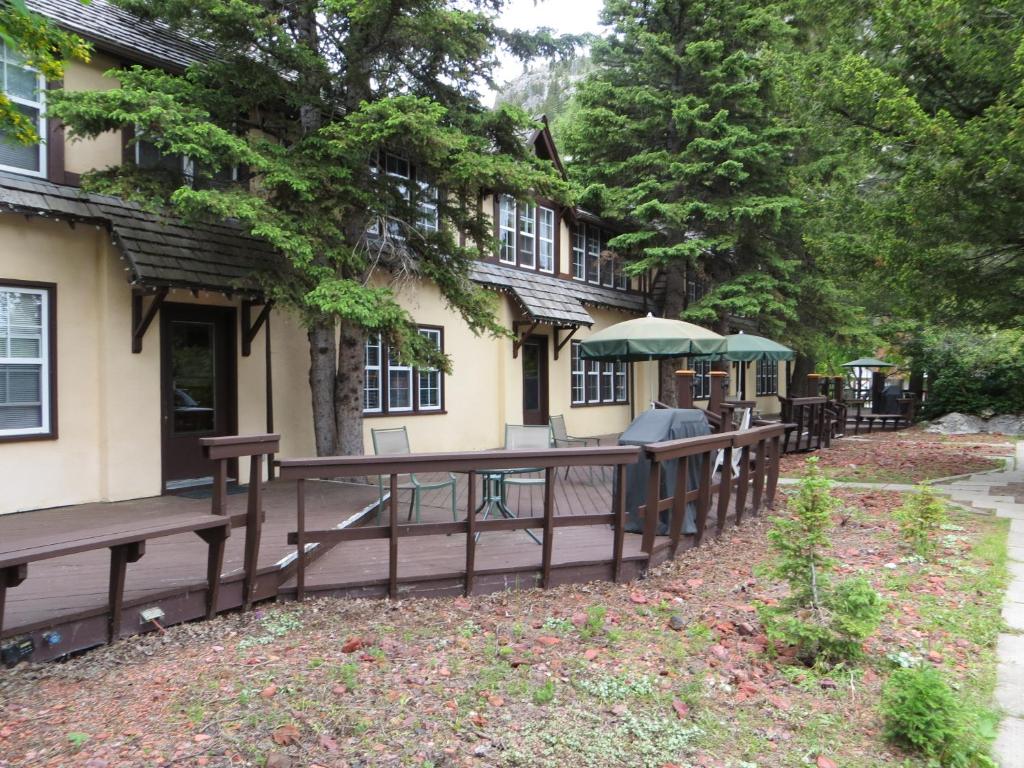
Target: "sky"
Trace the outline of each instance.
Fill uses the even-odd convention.
[[[600,33],[599,16],[604,0],[511,0],[502,12],[499,23],[506,28],[531,30],[544,26],[551,28],[558,34],[571,34]],[[501,83],[516,77],[522,72],[522,63],[511,57],[504,56],[496,81]]]

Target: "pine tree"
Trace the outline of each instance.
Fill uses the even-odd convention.
[[[522,57],[563,50],[565,41],[502,30],[494,23],[503,1],[399,0],[118,0],[122,6],[211,45],[211,57],[192,65],[184,76],[135,67],[110,73],[121,81],[117,90],[57,94],[50,107],[78,137],[129,127],[165,154],[183,154],[192,160],[194,179],[171,177],[129,165],[84,179],[89,186],[171,207],[185,217],[233,217],[284,254],[293,269],[265,284],[269,297],[300,312],[308,328],[312,403],[318,454],[361,454],[364,344],[368,334],[380,333],[406,362],[449,369],[449,363],[425,342],[397,300],[392,280],[410,276],[437,284],[448,305],[477,333],[504,334],[494,315],[492,297],[468,280],[470,262],[492,245],[491,223],[479,203],[488,192],[565,198],[564,183],[521,142],[530,119],[518,109],[487,110],[480,104],[479,87],[491,83],[499,45]],[[416,180],[395,178],[378,161],[386,151],[415,163]],[[235,166],[248,169],[248,184],[211,185],[213,175]],[[424,207],[436,204],[438,228],[422,226]]]
[[[801,201],[791,191],[788,176],[797,136],[773,111],[772,46],[786,42],[791,31],[773,5],[749,0],[606,0],[603,19],[614,31],[592,47],[597,71],[583,81],[577,94],[573,123],[565,132],[573,179],[582,185],[582,201],[629,229],[610,243],[635,255],[634,270],[664,269],[667,281],[663,315],[710,323],[724,332],[729,315],[756,319],[767,333],[796,318],[793,291],[786,285],[803,255],[796,220]],[[694,307],[686,306],[684,282],[689,269],[710,278],[714,289]],[[663,386],[663,396],[672,397],[672,386]],[[663,365],[663,383],[673,366]]]

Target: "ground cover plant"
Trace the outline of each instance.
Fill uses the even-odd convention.
[[[911,484],[956,475],[996,469],[1002,466],[1001,455],[1008,454],[1011,449],[1006,437],[985,435],[944,436],[925,433],[921,427],[904,431],[845,437],[834,442],[829,450],[820,452],[819,468],[830,479],[843,481]],[[804,455],[790,454],[782,458],[781,471],[784,476],[797,477],[804,475]]]
[[[780,603],[789,590],[767,571],[776,558],[767,545],[768,520],[755,520],[663,566],[642,582],[630,585],[597,584],[481,597],[400,602],[317,600],[301,605],[275,605],[131,639],[61,664],[19,667],[0,676],[0,766],[331,766],[680,766],[725,767],[927,765],[927,755],[896,736],[882,710],[882,688],[895,669],[923,667],[939,670],[983,736],[994,730],[995,718],[986,709],[994,682],[994,651],[1005,572],[1005,521],[952,511],[947,523],[931,534],[936,548],[930,561],[909,554],[893,512],[904,500],[898,493],[837,490],[827,549],[837,581],[862,573],[889,605],[876,632],[864,642],[861,661],[810,667],[796,659],[797,648],[768,640],[754,605]]]

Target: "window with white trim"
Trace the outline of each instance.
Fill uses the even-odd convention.
[[[580,224],[573,228],[572,263],[572,278],[582,281],[586,279],[586,225]]]
[[[502,263],[516,264],[516,201],[512,196],[502,195],[499,201],[499,238],[500,242],[499,259]]]
[[[53,320],[53,288],[39,286],[4,284],[0,281],[0,438],[47,436],[55,434],[52,415],[53,411],[51,377],[53,373],[53,351],[50,347],[51,324]]]
[[[585,365],[586,361],[581,357],[580,347],[578,342],[571,343],[571,403],[574,405],[586,403],[585,380],[586,376],[585,369]]]
[[[623,404],[629,402],[628,373],[628,362],[604,362],[584,359],[581,355],[580,342],[574,340],[571,344],[571,397],[570,401],[572,406]]]
[[[555,213],[553,209],[541,206],[538,211],[539,233],[539,268],[541,272],[553,273],[555,265]]]
[[[774,395],[778,393],[778,375],[779,363],[776,361],[762,360],[758,360],[756,370],[756,395],[761,396]]]
[[[374,153],[371,162],[371,173],[378,178],[382,169],[385,175],[393,180],[397,194],[416,208],[412,216],[415,228],[423,232],[436,232],[439,227],[439,212],[438,191],[436,187],[420,177],[414,164],[402,156],[390,152],[380,151]],[[401,240],[405,239],[405,225],[402,221],[385,217],[389,237]],[[368,228],[369,235],[378,235],[380,230],[378,221],[373,221]]]
[[[710,398],[711,390],[711,365],[710,361],[704,360],[693,361],[692,369],[695,371],[693,389],[693,396],[694,400],[705,400]]]
[[[587,281],[594,284],[600,284],[600,275],[601,265],[600,261],[601,245],[601,234],[599,229],[591,226],[587,226],[586,242],[587,244]]]
[[[443,411],[444,400],[443,396],[444,380],[442,372],[435,368],[416,368],[402,363],[393,349],[382,342],[380,335],[375,334],[368,337],[365,343],[364,384],[363,411],[365,415],[400,413],[404,414],[438,412]],[[438,350],[443,352],[443,329],[439,327],[424,326],[417,329],[419,333],[432,341]]]
[[[441,395],[441,371],[435,368],[417,368],[418,394],[417,408],[422,411],[431,410],[440,410],[442,406]],[[441,351],[441,330],[434,328],[419,328],[418,333],[431,341],[437,350]]]
[[[519,265],[528,268],[534,268],[536,264],[536,252],[537,248],[536,237],[536,206],[528,202],[519,202],[518,206],[519,238]]]
[[[0,87],[13,106],[32,123],[38,136],[45,137],[45,83],[41,74],[24,63],[24,59],[10,47],[0,40]],[[0,169],[18,173],[42,177],[46,175],[46,145],[41,142],[34,145],[25,145],[0,131]]]

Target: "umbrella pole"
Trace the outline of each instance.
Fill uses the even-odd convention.
[[[637,394],[635,384],[635,363],[630,363],[629,368],[629,375],[630,379],[629,383],[630,403],[631,423],[636,417],[636,408]]]

